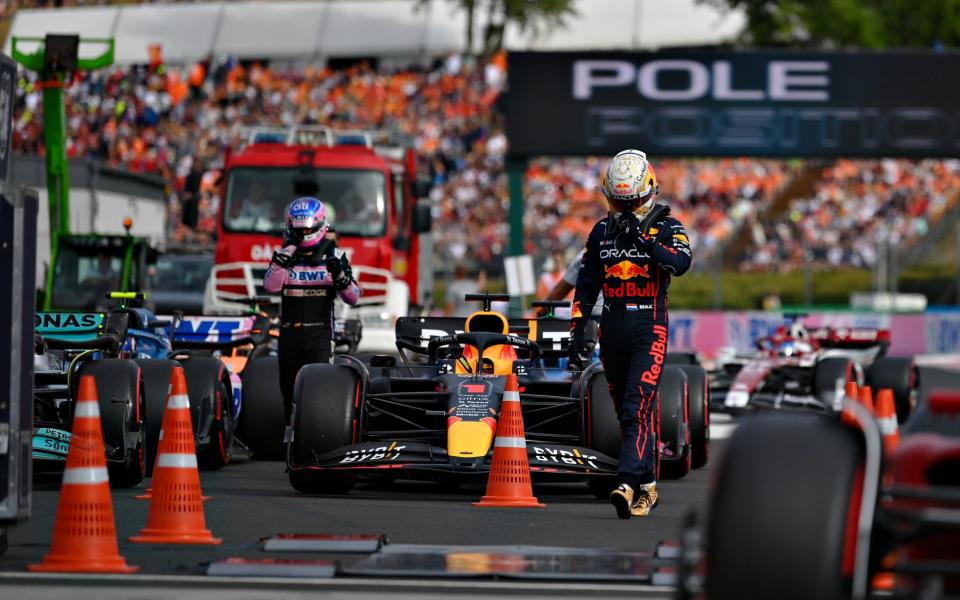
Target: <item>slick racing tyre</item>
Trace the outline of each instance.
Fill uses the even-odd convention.
[[[586,447],[599,452],[615,460],[619,458],[621,439],[620,425],[604,373],[598,370],[590,379],[588,390],[585,400],[587,404],[584,411],[585,418]],[[616,477],[595,476],[589,479],[588,484],[596,499],[607,499],[610,493],[617,485]]]
[[[145,456],[146,476],[151,477],[156,456],[162,422],[173,368],[180,365],[176,361],[163,359],[136,359],[135,362],[140,366],[144,387],[144,404]]]
[[[914,402],[914,395],[917,385],[917,375],[916,368],[912,359],[903,357],[883,357],[876,360],[868,369],[866,375],[867,382],[872,388],[874,395],[881,389],[891,389],[893,393],[898,422],[902,424],[906,422],[912,410]]]
[[[659,454],[660,468],[660,477],[666,479],[676,479],[684,477],[689,473],[692,463],[688,422],[688,386],[686,373],[678,367],[667,367],[662,370],[659,392],[660,434],[658,441],[663,443],[664,451]]]
[[[96,383],[110,484],[116,488],[130,488],[141,483],[146,473],[145,450],[144,403],[143,383],[140,369],[134,361],[119,359],[104,359],[85,363],[80,367],[76,381],[83,375],[92,375]]]
[[[669,352],[665,355],[665,359],[664,363],[668,365],[698,365],[699,363],[695,353],[683,352]]]
[[[767,414],[746,419],[736,430],[726,446],[720,462],[709,509],[706,546],[709,552],[706,585],[707,597],[717,600],[750,598],[837,599],[847,596],[856,542],[855,530],[849,528],[858,521],[863,487],[864,454],[862,436],[833,418],[799,414]]]
[[[690,433],[691,459],[691,466],[695,469],[705,466],[708,460],[710,439],[709,434],[709,386],[706,372],[702,367],[694,365],[678,365],[677,368],[683,370],[687,376],[689,429]]]
[[[854,364],[850,359],[843,357],[828,357],[816,362],[813,371],[813,387],[812,391],[815,398],[829,407],[839,410],[838,400],[844,393],[845,382],[857,380]]]
[[[298,491],[306,493],[345,494],[352,488],[354,479],[352,472],[309,469],[315,462],[316,457],[354,443],[355,421],[359,414],[360,381],[354,371],[342,365],[324,364],[310,364],[302,367],[297,376],[294,391],[294,428],[288,456],[290,471],[290,484]]]
[[[231,411],[232,396],[227,369],[220,360],[207,356],[193,356],[181,361],[187,383],[199,468],[206,470],[218,470],[229,462],[234,428]]]
[[[279,384],[279,373],[278,358],[274,356],[265,356],[250,360],[242,374],[243,391],[242,408],[240,415],[239,433],[244,443],[253,453],[253,458],[260,460],[284,460],[284,445],[283,440],[286,423],[283,399]]]

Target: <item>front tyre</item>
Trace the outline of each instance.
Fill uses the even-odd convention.
[[[695,365],[676,365],[687,375],[689,429],[690,435],[691,459],[691,465],[694,470],[706,465],[708,461],[710,440],[709,431],[709,386],[706,372],[702,367]]]
[[[289,444],[288,461],[290,483],[298,492],[311,493],[344,494],[352,488],[354,478],[351,472],[309,468],[316,463],[316,457],[354,443],[360,404],[361,383],[356,373],[346,366],[319,363],[303,366],[297,376],[294,389],[294,422],[293,439]]]
[[[707,541],[709,567],[706,582],[707,596],[712,599],[771,598],[806,598],[839,599],[847,594],[856,542],[855,529],[863,492],[865,455],[861,436],[835,419],[799,414],[767,414],[744,421],[730,438],[720,462],[709,509]]]
[[[229,378],[226,368],[219,360],[208,356],[194,356],[181,361],[187,383],[199,467],[204,470],[217,470],[229,463],[230,457],[229,450],[232,443],[233,427],[230,406],[232,397],[230,393]]]
[[[660,454],[660,477],[666,479],[677,479],[685,477],[692,467],[688,422],[688,385],[686,373],[679,368],[671,366],[663,369],[659,391],[660,433],[658,442],[663,441],[664,452]]]
[[[84,375],[92,375],[96,383],[104,442],[107,454],[107,465],[111,487],[126,488],[134,487],[141,483],[146,474],[144,410],[144,394],[140,368],[134,361],[122,359],[105,359],[84,363],[78,371],[76,382]]]

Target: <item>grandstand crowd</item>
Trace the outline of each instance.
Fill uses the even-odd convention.
[[[477,65],[453,55],[424,68],[388,71],[361,64],[338,70],[322,68],[274,68],[227,59],[179,68],[156,64],[76,74],[65,89],[70,157],[100,159],[115,167],[161,176],[169,185],[171,234],[178,241],[212,241],[220,198],[219,181],[226,149],[239,143],[243,127],[258,125],[324,124],[337,128],[383,129],[416,148],[431,170],[437,268],[448,272],[462,262],[474,271],[499,272],[506,249],[508,197],[505,164],[508,142],[503,129],[500,106],[506,77],[506,57],[501,54]],[[652,157],[665,199],[688,229],[699,258],[706,258],[729,241],[747,239],[743,269],[788,270],[812,260],[820,266],[871,266],[876,259],[876,243],[889,240],[901,247],[923,236],[944,212],[956,204],[960,180],[960,161],[840,160],[824,167],[812,195],[796,199],[781,213],[770,213],[772,205],[801,167],[798,162],[750,159],[683,160]],[[568,259],[583,242],[590,227],[606,210],[596,187],[606,158],[544,158],[531,162],[526,176],[526,250],[541,259],[560,251]],[[22,71],[16,102],[14,148],[19,153],[42,153],[42,96],[34,74]]]

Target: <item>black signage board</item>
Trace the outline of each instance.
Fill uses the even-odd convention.
[[[669,52],[511,52],[509,56],[509,89],[505,98],[507,133],[513,157],[548,155],[609,155],[634,146],[652,155],[810,157],[861,156],[960,157],[960,53],[850,52],[822,53],[780,51],[736,52]]]

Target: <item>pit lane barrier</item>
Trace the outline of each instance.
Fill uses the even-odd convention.
[[[133,573],[140,567],[126,565],[124,557],[119,554],[116,527],[109,482],[95,379],[90,374],[81,377],[74,416],[72,436],[66,462],[50,551],[40,564],[28,565],[28,571],[35,572],[88,573]]]
[[[211,545],[220,544],[222,540],[214,537],[206,526],[190,412],[189,398],[182,366],[172,368],[170,393],[164,413],[153,481],[153,492],[149,507],[146,527],[136,536],[131,537],[129,541],[137,543],[186,544]]]

